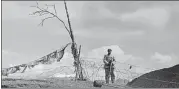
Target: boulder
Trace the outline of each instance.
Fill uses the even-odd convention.
[[[95,87],[102,87],[102,86],[105,82],[101,80],[94,80],[93,85]]]

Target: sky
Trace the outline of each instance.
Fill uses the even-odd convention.
[[[133,64],[137,63],[141,65],[152,68],[160,68],[169,67],[179,63],[179,46],[178,48],[179,42],[179,24],[178,26],[179,20],[179,1],[67,1],[68,8],[73,31],[74,31],[75,39],[78,44],[82,45],[82,53],[87,54],[96,49],[106,46],[117,45],[124,55],[131,55],[132,59],[126,62]],[[49,19],[45,21],[44,26],[37,26],[41,21],[43,17],[28,15],[37,10],[36,8],[30,6],[36,5],[36,1],[3,1],[2,4],[2,67],[9,67],[10,65],[17,64],[26,63],[33,60],[37,59],[57,49],[71,41],[69,36],[62,23],[56,19]],[[39,3],[40,7],[45,7],[45,4],[51,5],[55,4],[56,6],[58,16],[67,24],[67,20],[65,12],[64,5],[62,1],[41,1],[37,3]],[[53,12],[53,8],[49,7],[49,10]]]

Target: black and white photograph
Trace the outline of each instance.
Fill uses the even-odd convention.
[[[133,1],[135,0],[121,1],[96,0],[88,1],[78,0],[74,1],[70,0],[34,1],[36,0],[22,1],[3,0],[1,3],[1,69],[1,88],[78,88],[155,88],[179,88],[179,1]]]

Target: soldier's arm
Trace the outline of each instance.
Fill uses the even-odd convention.
[[[113,62],[115,65],[116,61],[115,57],[113,57],[113,58]]]
[[[106,60],[106,55],[104,55],[103,61],[105,64],[109,64],[108,63]]]
[[[113,56],[113,61],[116,62],[115,56],[114,58]]]

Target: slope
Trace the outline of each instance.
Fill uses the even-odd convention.
[[[150,88],[179,88],[179,64],[172,67],[168,68],[166,68],[150,72],[143,75],[135,79],[127,84],[128,86],[135,87]]]

